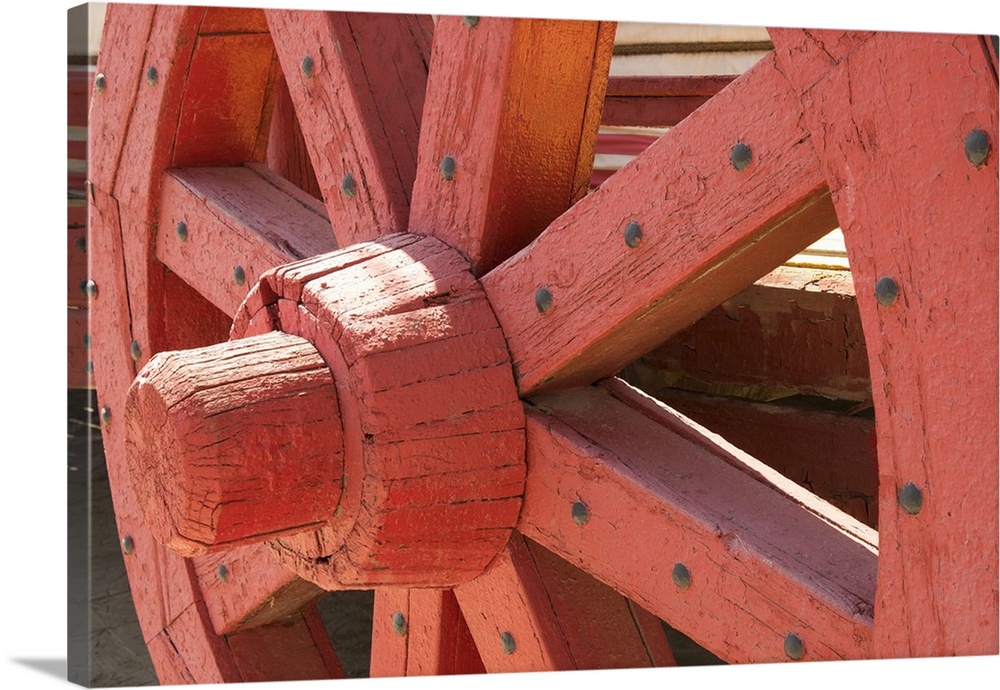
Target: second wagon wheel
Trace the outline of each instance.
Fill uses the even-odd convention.
[[[610,60],[612,24],[144,6],[111,6],[108,11],[91,116],[91,203],[94,372],[116,516],[137,613],[157,674],[166,683],[337,677],[343,672],[312,603],[327,589],[376,589],[371,675],[616,667],[670,663],[654,615],[729,662],[997,653],[997,266],[996,53],[979,38],[774,30],[775,51],[584,199]],[[844,229],[870,355],[879,446],[880,514],[877,534],[673,411],[609,376],[840,223]]]

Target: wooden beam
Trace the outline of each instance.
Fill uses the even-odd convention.
[[[227,635],[226,639],[243,682],[343,679],[346,675],[313,604],[281,621]]]
[[[532,240],[544,227],[587,192],[614,35],[614,23],[481,17],[472,27],[459,17],[441,17],[437,22],[413,202],[409,232],[436,235],[464,253],[479,276]]]
[[[601,120],[601,125],[626,126],[665,127],[674,126],[704,104],[713,96],[734,80],[734,76],[667,76],[659,77],[637,76],[611,77],[608,82]]]
[[[877,34],[861,37],[834,31],[805,32],[773,29],[777,60],[803,105],[805,125],[813,134],[844,232],[869,354],[879,447],[880,554],[873,655],[891,657],[997,654],[998,648],[998,377],[998,230],[997,81],[992,60],[979,36]],[[966,141],[978,129],[988,143],[988,152],[982,160],[966,153]]]
[[[340,247],[406,229],[417,158],[417,139],[420,129],[433,23],[430,16],[279,10],[269,10],[266,15],[310,156]]]
[[[783,647],[787,636],[794,633],[804,644],[803,660],[866,658],[872,625],[878,535],[687,419],[619,382],[607,388],[585,388],[540,397],[527,409],[529,472],[518,530],[614,588],[686,634],[708,650],[733,663],[787,660]]]
[[[783,262],[838,224],[809,134],[801,127],[798,102],[771,58],[765,58],[553,223],[533,243],[486,275],[482,281],[508,340],[521,394],[586,383],[614,372]],[[739,142],[750,148],[750,161],[741,172],[731,162],[732,150]],[[635,235],[630,223],[637,223],[642,238]]]
[[[265,162],[268,168],[317,199],[322,199],[322,193],[308,151],[302,130],[295,113],[294,106],[284,75],[279,78],[275,91],[275,104],[272,119]]]
[[[180,168],[170,170],[164,176],[156,242],[156,257],[230,318],[262,273],[284,263],[334,250],[336,245],[328,216],[321,202],[279,177],[260,164],[250,164],[245,166]]]

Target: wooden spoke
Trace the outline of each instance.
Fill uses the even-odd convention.
[[[997,569],[998,495],[998,331],[997,320],[998,244],[997,85],[995,67],[984,39],[973,36],[935,36],[915,44],[898,34],[851,35],[838,32],[773,31],[777,58],[802,100],[806,126],[813,134],[843,227],[868,346],[879,442],[880,554],[874,655],[892,657],[998,653]],[[984,160],[966,152],[966,143],[977,129],[989,142]],[[964,571],[960,588],[953,581],[954,567]],[[815,67],[808,72],[797,70],[799,62]],[[878,100],[858,95],[880,93]],[[897,190],[920,190],[902,196]]]
[[[436,28],[415,189],[409,231],[439,237],[468,256],[479,276],[532,240],[550,222],[586,193],[613,44],[614,24],[526,19],[441,17]]]
[[[406,229],[417,156],[417,138],[420,128],[433,24],[429,16],[269,10],[266,15],[309,153],[340,247]]]
[[[615,395],[602,388],[587,388],[539,397],[528,410],[528,478],[518,530],[641,604],[717,655],[734,662],[773,661],[784,659],[783,642],[792,633],[804,643],[806,659],[864,658],[871,638],[877,554],[877,534],[653,399],[619,383],[612,387]]]
[[[602,125],[653,127],[667,127],[676,125],[733,81],[734,77],[717,75],[692,77],[611,77],[608,83],[601,120]]]
[[[482,279],[508,340],[521,394],[586,383],[614,372],[835,227],[837,222],[816,154],[801,123],[799,102],[770,58],[765,58],[556,221],[535,241]],[[741,157],[737,145],[746,145],[750,162],[740,171],[730,159]]]

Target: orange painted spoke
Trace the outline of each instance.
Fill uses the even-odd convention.
[[[528,409],[528,477],[519,530],[598,578],[689,635],[711,652],[735,663],[785,660],[785,637],[793,633],[804,645],[804,659],[855,659],[869,656],[877,557],[877,534],[678,414],[618,381],[609,388],[586,388],[538,397],[536,407]]]
[[[614,23],[496,18],[441,17],[436,27],[411,218],[409,231],[438,236],[470,258],[479,276],[532,240],[546,225],[586,193],[613,44]]]
[[[669,663],[661,627],[658,640],[651,635],[647,643],[646,635],[651,632],[650,625],[638,625],[631,603],[612,589],[547,550],[515,532],[506,548],[482,576],[454,590],[488,672],[502,672],[641,667]]]
[[[591,381],[614,372],[775,267],[836,226],[837,222],[818,160],[807,133],[800,125],[801,108],[769,56],[673,129],[585,199],[554,221],[537,240],[484,277],[483,283],[508,340],[522,395]],[[739,143],[748,147],[749,163],[740,171],[730,158],[740,161]]]
[[[269,10],[267,18],[322,195],[325,199],[340,247],[406,229],[417,158],[417,138],[419,134],[433,25],[431,18],[405,15]]]
[[[874,656],[897,657],[996,654],[998,650],[997,572],[998,496],[998,233],[997,80],[991,50],[980,36],[924,36],[915,44],[907,35],[879,32],[860,45],[858,37],[835,32],[773,31],[776,55],[802,98],[805,124],[813,133],[842,223],[868,349],[879,443],[879,531],[884,545],[880,561]],[[818,66],[805,73],[790,69],[799,63]],[[830,50],[847,42],[855,50]],[[962,572],[961,587],[953,580],[956,570]]]
[[[733,76],[696,76],[630,77],[610,77],[608,84],[601,121],[603,125],[661,127],[674,126],[686,117],[733,81]]]
[[[282,620],[263,627],[258,627],[227,636],[226,641],[243,682],[343,679],[346,675],[326,632],[315,606],[311,605],[286,617]]]
[[[231,317],[261,273],[277,265],[334,250],[336,245],[325,208],[320,202],[257,163],[239,167],[219,168],[182,168],[168,171],[164,178],[156,244],[156,257],[223,312]]]

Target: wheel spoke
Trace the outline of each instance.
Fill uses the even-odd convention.
[[[877,556],[877,534],[686,419],[618,381],[609,390],[591,387],[539,397],[535,408],[528,407],[528,476],[519,530],[639,603],[730,662],[781,661],[783,640],[790,632],[800,636],[809,659],[854,659],[867,657],[871,635]],[[587,515],[582,527],[574,515]]]
[[[760,62],[553,223],[537,240],[482,279],[507,338],[522,395],[591,381],[613,373],[837,226],[837,222],[818,159],[800,120],[801,106],[770,57]],[[738,142],[749,147],[751,160],[742,172],[730,161]]]
[[[441,17],[437,22],[409,231],[437,236],[468,256],[479,276],[532,240],[545,226],[587,192],[614,36],[614,23],[471,17]]]
[[[433,26],[430,16],[268,10],[268,22],[320,188],[327,205],[339,245],[344,247],[389,233],[406,230],[417,155],[417,148]]]

